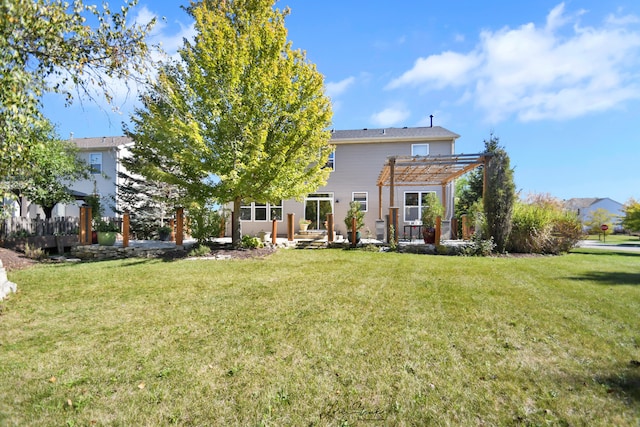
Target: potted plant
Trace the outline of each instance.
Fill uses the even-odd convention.
[[[166,225],[164,225],[160,227],[159,226],[158,231],[159,239],[162,241],[168,241],[170,237],[172,230],[171,226]]]
[[[436,218],[443,215],[444,211],[444,208],[440,200],[437,196],[435,192],[429,192],[423,202],[427,205],[423,207],[422,214],[423,236],[425,244],[435,244],[435,236]]]
[[[356,231],[355,242],[358,243],[360,242],[360,230],[364,225],[364,221],[365,213],[361,210],[361,206],[360,202],[356,201],[350,202],[346,217],[345,217],[344,221],[347,231],[348,240],[353,243],[352,235],[353,221],[354,217],[356,221]]]
[[[97,238],[98,244],[105,246],[113,246],[115,242],[117,234],[120,231],[118,225],[111,221],[98,220],[96,224]]]
[[[302,219],[299,221],[299,225],[300,231],[307,231],[308,226],[311,224],[311,221],[306,219]]]

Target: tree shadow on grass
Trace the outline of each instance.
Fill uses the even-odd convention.
[[[636,406],[640,405],[640,362],[633,360],[630,363],[628,368],[623,370],[620,374],[601,377],[600,376],[593,378],[597,383],[607,388],[607,393],[616,395],[617,396],[628,401],[628,403],[633,404]]]
[[[573,280],[597,282],[606,285],[640,285],[640,273],[612,272],[587,272],[580,276],[569,277]]]

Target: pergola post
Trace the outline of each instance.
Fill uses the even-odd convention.
[[[444,209],[444,215],[445,219],[447,217],[448,205],[446,195],[447,197],[447,184],[443,183],[441,187],[442,191],[441,196],[441,203]]]
[[[395,206],[394,192],[395,190],[395,168],[396,158],[392,156],[389,160],[389,165],[390,173],[389,171],[390,186],[389,184],[390,190],[390,205],[388,206],[392,207]]]
[[[288,213],[287,216],[287,238],[290,242],[294,240],[294,222],[295,214],[293,213]]]
[[[379,201],[378,208],[378,219],[382,219],[382,192],[383,194],[382,185],[380,184],[378,184],[378,197]]]
[[[393,237],[393,241],[397,244],[399,239],[398,220],[399,220],[398,215],[399,207],[390,207],[389,212],[389,228],[393,227],[394,233],[387,232],[387,243],[391,243],[390,239]]]
[[[272,230],[271,234],[272,238],[272,245],[274,245],[275,246],[277,242],[277,221],[278,220],[274,219],[272,221]]]
[[[325,216],[327,217],[327,238],[328,242],[333,242],[334,240],[334,215],[333,213],[329,213]]]
[[[92,241],[92,228],[91,224],[92,214],[92,207],[82,206],[84,207],[80,207],[79,228],[79,245],[90,245]]]
[[[122,244],[123,248],[127,248],[129,244],[130,215],[127,211],[123,215],[122,230],[123,242]]]
[[[184,214],[183,216],[184,211],[182,207],[178,208],[176,213],[177,219],[177,224],[176,245],[180,247],[183,243],[184,231]]]

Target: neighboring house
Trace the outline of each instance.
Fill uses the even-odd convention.
[[[382,188],[378,185],[388,159],[394,156],[452,156],[455,152],[455,142],[459,135],[441,127],[432,127],[340,130],[332,131],[331,143],[335,148],[327,165],[333,169],[326,185],[311,194],[306,195],[302,201],[291,200],[279,201],[273,204],[246,203],[241,209],[242,233],[254,235],[262,231],[270,231],[272,218],[284,224],[278,225],[278,234],[285,234],[287,214],[295,214],[295,231],[299,228],[299,219],[311,220],[309,230],[326,230],[325,219],[327,213],[334,213],[334,228],[338,234],[347,234],[344,220],[350,201],[359,201],[365,213],[365,225],[361,235],[381,238],[388,220],[390,201],[389,186]],[[446,207],[445,222],[453,217],[455,183],[452,179],[445,185],[400,185],[393,187],[394,204],[399,213],[398,232],[402,233],[405,227],[419,222],[424,194],[435,191]]]
[[[80,150],[80,157],[90,165],[92,177],[88,180],[76,181],[70,185],[70,189],[80,198],[84,195],[97,194],[102,197],[103,216],[116,216],[112,207],[117,207],[117,188],[121,180],[118,175],[122,168],[121,159],[128,154],[128,149],[133,143],[129,137],[118,136],[113,137],[77,138],[71,140]],[[77,203],[64,205],[58,204],[54,210],[53,216],[79,216],[79,206],[83,203],[80,199]]]
[[[589,219],[593,212],[599,209],[607,210],[614,217],[613,222],[618,226],[625,215],[624,210],[624,205],[609,198],[573,198],[564,201],[565,209],[576,214],[583,223]]]
[[[78,155],[88,163],[92,170],[91,179],[78,181],[70,184],[69,189],[71,193],[76,199],[76,203],[57,204],[52,211],[52,217],[79,216],[79,208],[82,204],[85,196],[96,193],[102,197],[103,216],[115,216],[112,206],[117,205],[117,187],[121,181],[117,173],[122,169],[121,158],[128,153],[128,149],[133,143],[130,138],[123,136],[117,137],[73,138],[69,140],[76,144],[80,151]],[[20,216],[29,218],[44,217],[44,211],[36,204],[22,197],[20,203],[4,200],[2,204],[9,205],[13,202],[13,216]]]

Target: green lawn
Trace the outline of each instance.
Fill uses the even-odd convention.
[[[469,258],[337,250],[282,250],[269,258],[240,261],[188,261],[128,260],[76,265],[51,265],[10,273],[9,279],[18,283],[19,292],[0,304],[0,425],[33,426],[93,425],[142,426],[178,425],[185,426],[229,425],[248,426],[509,425],[636,426],[640,417],[640,254],[572,254],[560,257],[505,258]]]

